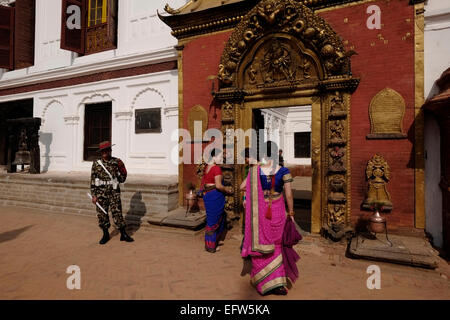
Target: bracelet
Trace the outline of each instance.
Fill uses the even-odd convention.
[[[288,214],[289,216],[293,216],[296,214],[293,212],[289,212]]]
[[[246,201],[246,195],[243,196],[243,201]]]

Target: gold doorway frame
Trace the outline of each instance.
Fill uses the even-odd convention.
[[[252,113],[254,109],[261,109],[283,107],[296,107],[301,108],[302,106],[311,105],[312,110],[311,132],[311,141],[312,187],[311,222],[311,233],[318,233],[321,231],[322,201],[322,191],[321,154],[322,119],[321,101],[319,96],[300,97],[291,98],[273,98],[267,97],[263,99],[252,99],[249,101],[244,101],[244,108],[238,111],[239,113],[237,127],[241,128],[245,131],[252,128]],[[239,186],[244,178],[242,172],[239,172],[236,178]]]
[[[286,0],[275,1],[263,0],[245,15],[231,35],[223,51],[218,71],[219,90],[212,95],[221,103],[222,115],[222,132],[225,137],[229,130],[243,129],[245,131],[252,128],[252,109],[312,105],[312,166],[313,170],[312,189],[311,232],[329,235],[333,238],[340,239],[353,229],[351,224],[350,123],[351,94],[357,87],[360,81],[351,75],[350,59],[351,53],[346,52],[340,38],[324,20],[302,4]],[[243,179],[243,165],[227,165],[222,166],[225,181],[234,187],[234,195],[226,197],[225,210],[228,216],[240,216],[241,202],[239,187]],[[237,151],[234,147],[234,159],[237,159]]]

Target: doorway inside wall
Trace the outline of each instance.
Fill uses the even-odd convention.
[[[256,131],[257,135],[258,156],[259,154],[259,145],[268,141],[275,143],[279,152],[279,164],[289,169],[294,180],[291,184],[293,192],[295,219],[300,228],[307,232],[311,232],[312,198],[313,189],[312,178],[312,162],[311,143],[312,131],[311,127],[312,117],[312,109],[311,105],[306,105],[302,106],[296,106],[253,109],[252,126]]]
[[[28,118],[33,118],[33,99],[26,99],[24,100],[19,100],[0,103],[0,168],[2,169],[6,168],[7,160],[7,152],[9,147],[8,130],[6,121],[11,119]]]
[[[111,141],[112,129],[112,101],[107,102],[91,104],[86,104],[85,108],[84,131],[84,144],[83,161],[91,161],[95,160],[100,156],[97,152],[99,143],[105,141]]]

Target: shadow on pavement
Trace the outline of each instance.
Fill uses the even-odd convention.
[[[0,234],[0,243],[1,243],[13,240],[19,236],[21,234],[29,229],[35,225],[31,225],[18,229],[14,230],[5,232]]]
[[[147,212],[146,206],[142,199],[142,195],[139,191],[134,194],[130,200],[130,208],[124,218],[126,224],[126,228],[127,232],[130,236],[134,235],[140,228],[142,223],[142,219]],[[119,234],[119,230],[115,227],[110,234],[111,238],[115,237]]]
[[[144,217],[147,212],[146,206],[142,199],[142,194],[138,190],[132,197],[130,201],[130,208],[125,218],[125,221],[127,225],[127,231],[132,235],[138,231],[141,226],[142,222],[142,218]]]

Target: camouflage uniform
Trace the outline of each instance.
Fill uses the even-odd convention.
[[[100,159],[105,167],[113,177],[113,179],[117,179],[117,188],[115,189],[108,174],[96,160],[93,163],[91,171],[91,193],[98,198],[98,202],[107,213],[110,208],[114,222],[119,229],[126,226],[122,213],[122,210],[119,181],[121,183],[125,182],[127,176],[127,172],[125,166],[121,160],[112,156],[109,161],[107,161]],[[100,228],[109,228],[110,226],[109,216],[104,214],[97,206],[97,210],[99,223]]]

